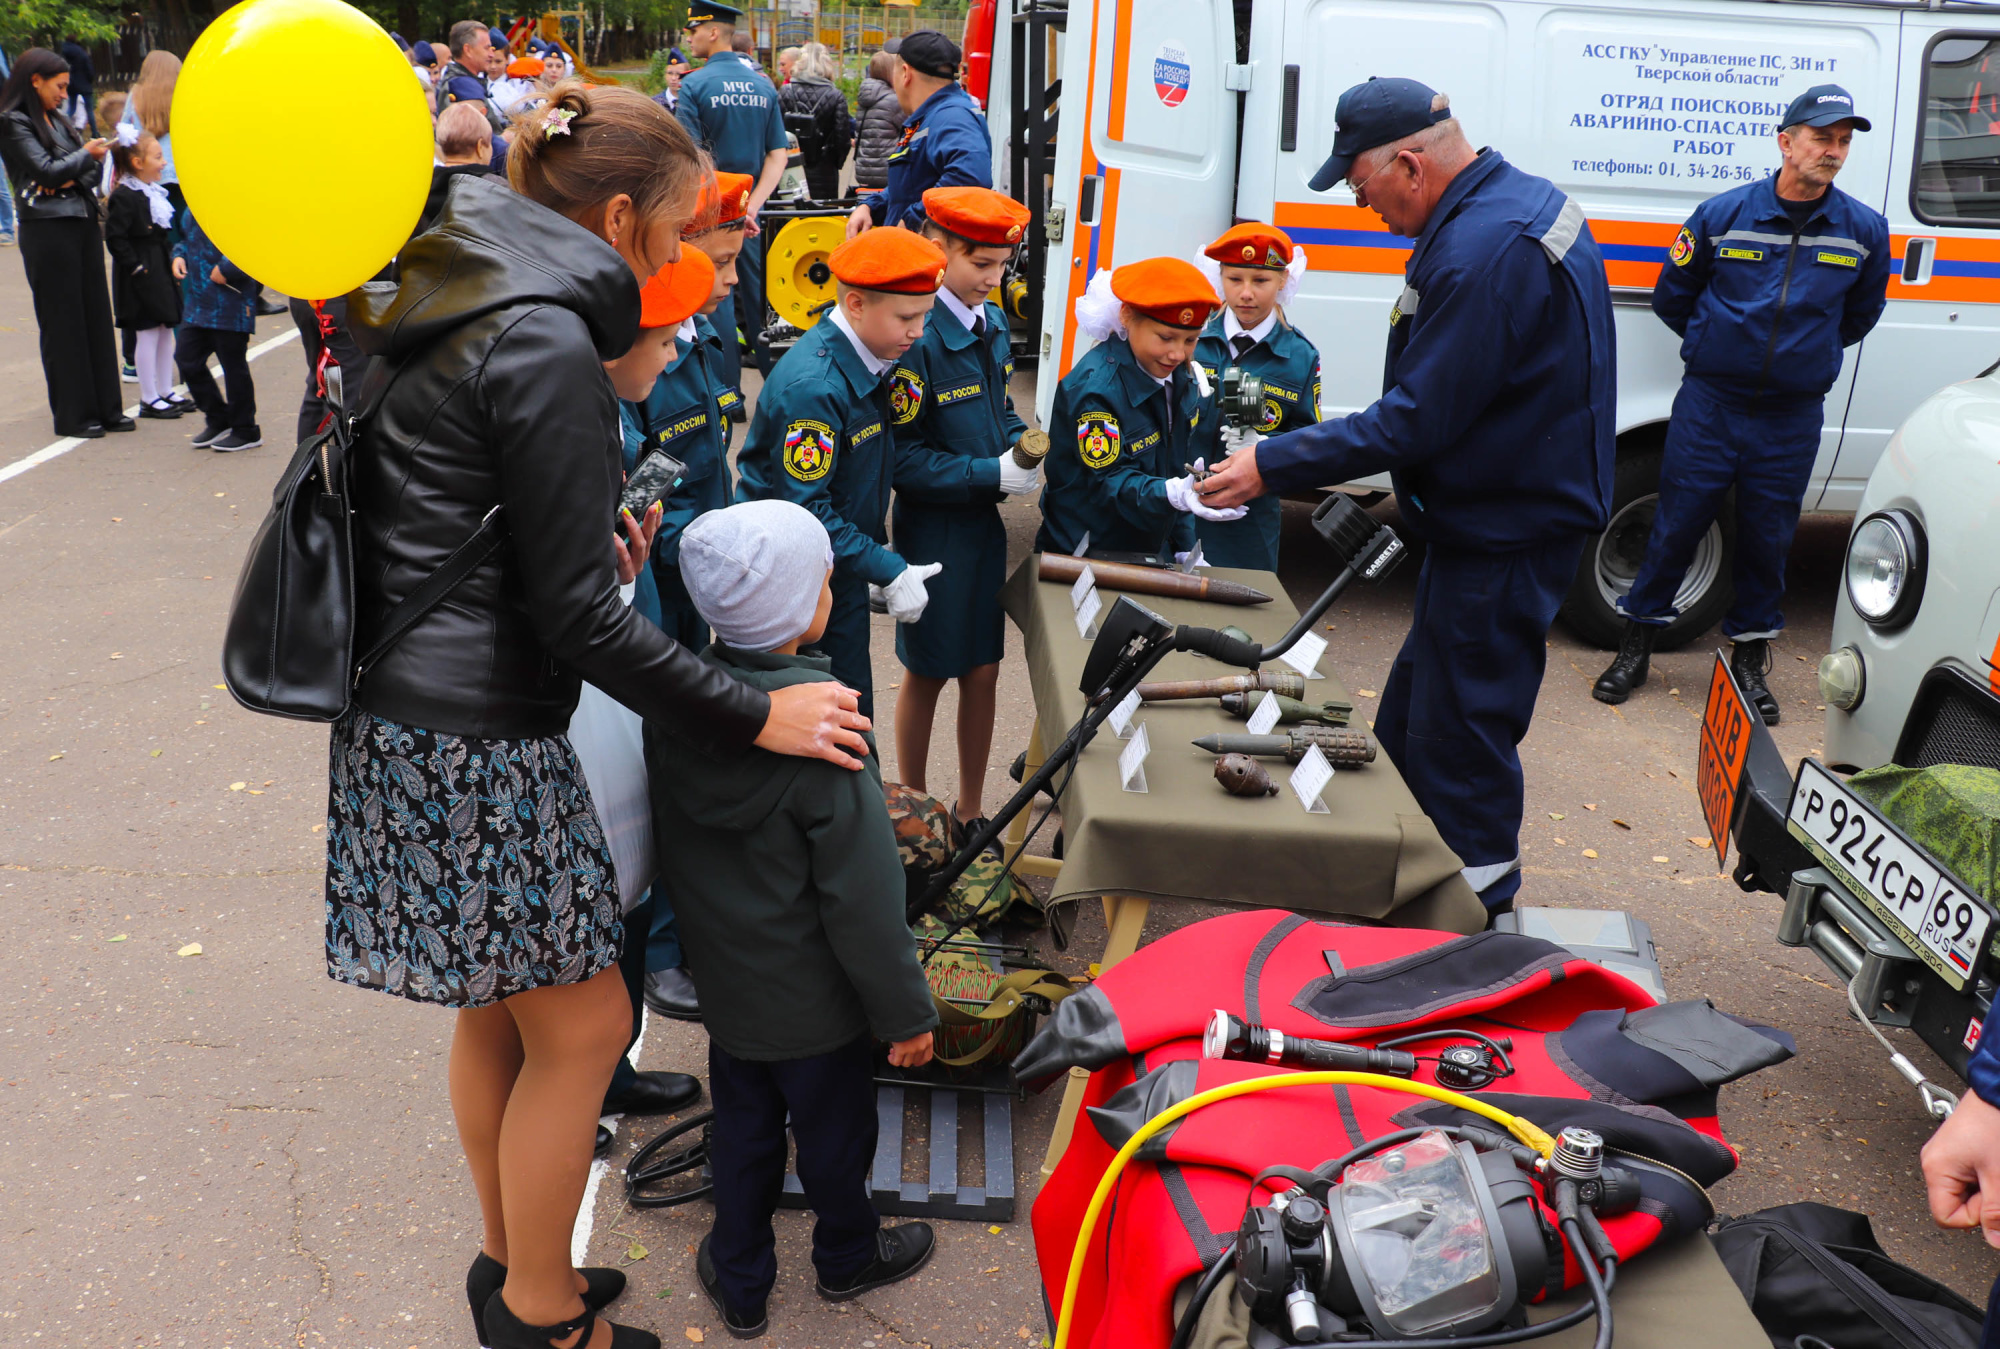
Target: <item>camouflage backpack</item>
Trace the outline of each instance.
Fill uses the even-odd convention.
[[[953,857],[963,841],[947,807],[929,795],[895,782],[885,784],[885,796],[905,876],[907,897],[912,903],[927,889],[936,873]],[[936,912],[953,925],[976,918],[984,924],[999,921],[1020,900],[1034,912],[1013,914],[1014,919],[1033,918],[1040,914],[1031,892],[1016,886],[1001,857],[990,849],[979,856],[955,882]]]

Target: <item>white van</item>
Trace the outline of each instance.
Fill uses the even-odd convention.
[[[1852,511],[1894,428],[1934,389],[1978,374],[2000,357],[2000,8],[1737,0],[1600,0],[1592,5],[1514,0],[1073,0],[1066,10],[1035,0],[1013,0],[993,44],[991,116],[998,182],[1040,213],[1027,257],[1047,259],[1024,307],[1040,323],[1039,413],[1046,419],[1057,382],[1086,347],[1070,305],[1094,270],[1160,254],[1187,257],[1238,219],[1273,220],[1307,250],[1311,269],[1287,315],[1322,351],[1324,416],[1365,408],[1380,392],[1389,313],[1411,248],[1343,187],[1314,194],[1306,182],[1330,150],[1338,94],[1372,75],[1413,77],[1447,93],[1471,140],[1558,184],[1586,209],[1618,308],[1619,456],[1614,520],[1588,550],[1563,614],[1586,639],[1613,646],[1623,624],[1611,606],[1634,577],[1650,526],[1665,426],[1681,372],[1677,337],[1649,311],[1649,292],[1677,229],[1703,198],[1776,170],[1775,121],[1793,96],[1818,82],[1844,85],[1874,129],[1859,136],[1837,186],[1887,214],[1896,264],[1883,319],[1848,355],[1832,391],[1806,510]],[[1724,519],[1697,550],[1667,642],[1687,641],[1717,620],[1727,604],[1734,522]]]

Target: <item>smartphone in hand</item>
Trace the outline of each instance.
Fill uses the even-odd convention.
[[[628,476],[620,497],[620,512],[629,512],[634,519],[643,521],[653,504],[666,499],[683,480],[685,463],[662,451],[656,450],[639,462]]]

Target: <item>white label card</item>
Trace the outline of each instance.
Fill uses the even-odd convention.
[[[1323,789],[1333,776],[1333,769],[1318,745],[1312,745],[1291,774],[1290,784],[1305,811],[1314,814],[1328,814],[1330,810],[1321,799]]]
[[[1080,559],[1086,557],[1091,541],[1091,534],[1087,530],[1081,537],[1077,546],[1073,551],[1072,556]]]
[[[1325,639],[1316,633],[1308,631],[1288,650],[1279,658],[1288,666],[1308,679],[1321,679],[1326,677],[1319,673],[1316,667],[1327,646]]]
[[[1145,724],[1139,722],[1119,756],[1120,783],[1125,792],[1148,793],[1144,769],[1144,762],[1150,750],[1149,740]]]
[[[1269,691],[1265,691],[1248,719],[1247,730],[1250,735],[1269,735],[1278,722],[1280,711],[1277,695]]]
[[[1143,704],[1139,692],[1135,689],[1119,702],[1109,715],[1108,721],[1118,739],[1127,739],[1132,733],[1132,718]]]
[[[1080,636],[1087,640],[1094,639],[1097,634],[1096,620],[1102,610],[1102,604],[1099,594],[1094,588],[1086,593],[1075,615],[1077,627]]]
[[[1096,584],[1093,570],[1086,566],[1072,587],[1071,594],[1073,609],[1080,609],[1087,595],[1094,589]]]
[[[1185,560],[1178,566],[1181,572],[1190,574],[1199,568],[1203,568],[1207,566],[1201,541],[1197,540],[1195,546],[1186,556]]]

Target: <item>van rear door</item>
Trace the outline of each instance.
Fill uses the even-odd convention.
[[[1077,330],[1071,303],[1096,270],[1163,254],[1183,258],[1233,224],[1237,94],[1224,84],[1236,52],[1232,6],[1222,0],[1072,0],[1065,43],[1063,127],[1056,162],[1054,202],[1065,214],[1064,240],[1051,239],[1044,289],[1042,367],[1037,394],[1037,414],[1046,421],[1059,379],[1088,346]],[[1087,128],[1087,136],[1070,135],[1071,127]]]
[[[1859,366],[1839,454],[1819,509],[1852,511],[1891,435],[1918,403],[1942,385],[1973,377],[2000,359],[2000,20],[1964,11],[1946,15],[1906,10],[1901,17],[1899,100],[1894,111],[1856,100],[1874,128],[1855,140],[1889,141],[1892,153],[1885,201],[1874,202],[1888,217],[1894,263],[1884,315],[1848,365]],[[1850,188],[1845,169],[1837,185]]]

